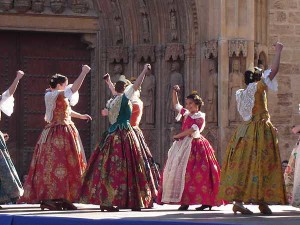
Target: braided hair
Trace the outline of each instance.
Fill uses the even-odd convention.
[[[52,76],[50,80],[49,84],[52,89],[55,89],[59,83],[61,85],[66,82],[68,78],[65,76],[60,74],[56,74]]]

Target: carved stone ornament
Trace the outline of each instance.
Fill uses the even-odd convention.
[[[184,46],[185,52],[185,56],[189,58],[195,57],[196,55],[196,45],[194,44],[187,44]]]
[[[217,58],[218,54],[218,45],[217,41],[213,40],[209,41],[204,42],[204,55],[205,59],[213,59]]]
[[[15,0],[14,3],[14,9],[19,12],[24,12],[28,11],[31,7],[31,0]]]
[[[172,59],[174,60],[178,60],[179,59],[183,61],[184,59],[184,48],[182,44],[174,43],[175,44],[171,44],[167,45],[165,55],[165,60],[168,61]]]
[[[40,13],[44,11],[44,4],[45,0],[33,0],[32,3],[32,11],[38,13]]]
[[[4,0],[0,1],[0,9],[2,9],[4,11],[8,11],[13,8],[13,0]]]
[[[107,52],[108,56],[108,60],[110,63],[114,63],[114,62],[118,63],[122,61],[125,63],[128,63],[128,49],[123,47],[114,47],[116,46],[108,48]]]
[[[230,40],[229,43],[229,57],[233,57],[234,55],[236,56],[240,56],[247,57],[247,52],[248,44],[246,40]]]
[[[50,2],[50,6],[53,13],[58,14],[62,13],[64,11],[65,7],[65,0],[51,0]]]
[[[89,5],[87,1],[85,0],[73,0],[71,8],[73,12],[78,13],[83,13],[81,14],[87,13],[87,12],[89,9]]]
[[[155,62],[155,46],[149,45],[140,45],[142,46],[138,46],[136,50],[136,55],[138,62],[142,62],[144,58],[144,61],[148,61],[149,58],[152,63]]]

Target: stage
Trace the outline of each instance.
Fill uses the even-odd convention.
[[[79,210],[67,211],[41,211],[38,205],[21,205],[2,205],[3,209],[0,210],[0,225],[99,225],[137,225],[141,224],[146,225],[170,225],[174,224],[181,225],[196,225],[195,224],[221,225],[225,224],[230,225],[238,224],[259,225],[300,225],[300,210],[290,206],[270,206],[274,214],[265,216],[259,213],[258,207],[253,205],[246,206],[255,213],[249,216],[238,214],[235,216],[231,210],[233,205],[218,207],[213,207],[211,211],[195,211],[195,206],[191,206],[188,211],[177,211],[178,206],[167,205],[161,206],[157,205],[152,209],[144,209],[140,212],[133,212],[130,210],[121,210],[118,212],[101,212],[98,206],[93,205],[75,204]]]

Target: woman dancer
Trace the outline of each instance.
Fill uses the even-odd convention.
[[[262,214],[271,214],[272,212],[267,204],[286,204],[286,199],[281,164],[280,154],[278,144],[277,132],[270,120],[270,116],[267,109],[266,89],[270,89],[276,91],[278,85],[275,77],[279,68],[281,52],[283,47],[282,43],[276,43],[275,48],[275,55],[271,69],[267,70],[262,73],[261,69],[251,66],[245,73],[245,82],[248,88],[237,90],[236,97],[238,110],[244,121],[237,129],[230,140],[222,167],[221,174],[221,180],[219,196],[220,198],[231,202],[235,201],[233,208],[234,213],[239,212],[243,214],[251,214],[253,212],[243,206],[243,202],[248,203],[259,204],[259,209]]]
[[[161,184],[158,195],[158,203],[181,204],[178,210],[188,210],[189,205],[203,204],[201,207],[196,208],[196,210],[201,211],[207,209],[211,210],[212,206],[220,206],[223,202],[216,199],[219,187],[219,178],[220,170],[219,165],[215,157],[213,148],[207,140],[201,134],[201,133],[205,126],[205,114],[200,111],[203,101],[197,93],[193,93],[186,97],[186,108],[184,108],[179,104],[177,92],[181,89],[176,84],[173,88],[172,99],[174,108],[180,113],[176,118],[179,121],[183,115],[183,119],[181,132],[173,137],[175,140],[168,153],[168,157],[161,180]]]
[[[134,98],[146,74],[151,68],[150,64],[146,64],[143,70],[137,79],[136,82],[125,90],[126,82],[125,76],[120,76],[120,80],[116,82],[115,89],[117,95],[107,103],[109,119],[111,125],[108,130],[109,134],[105,138],[96,148],[89,161],[86,172],[84,176],[81,194],[81,202],[85,203],[100,204],[101,211],[119,211],[119,208],[129,208],[135,211],[139,211],[143,208],[151,207],[153,198],[151,190],[152,183],[148,182],[144,159],[143,158],[141,145],[133,129],[129,122],[132,111],[132,105],[130,101]]]
[[[91,120],[90,116],[86,114],[82,115],[72,110],[70,105],[75,106],[79,99],[78,91],[81,86],[83,81],[90,70],[90,66],[84,65],[81,73],[72,85],[68,85],[68,80],[66,76],[58,74],[52,76],[50,82],[50,91],[45,94],[45,100],[46,108],[45,121],[48,123],[42,132],[37,142],[31,163],[28,176],[25,182],[24,187],[25,191],[24,195],[19,202],[33,203],[37,203],[44,200],[41,204],[41,208],[57,209],[49,199],[65,199],[72,202],[79,200],[79,191],[82,183],[81,177],[86,167],[86,161],[84,151],[79,134],[74,124],[70,118],[73,117],[85,120]]]
[[[284,173],[284,177],[286,188],[287,198],[290,204],[295,207],[300,207],[300,173],[297,171],[300,171],[300,146],[299,141],[300,143],[300,136],[291,154],[289,159],[287,168],[286,168]],[[298,134],[299,136],[300,129],[300,125],[298,125],[292,128],[292,133],[294,134]]]
[[[8,134],[3,134],[0,130],[0,204],[2,204],[11,202],[15,202],[23,193],[23,187],[16,170],[11,159],[6,145],[6,141],[8,140]],[[7,115],[7,116],[11,116],[13,111],[14,103],[14,99],[13,95],[15,92],[18,85],[20,79],[24,76],[24,72],[19,70],[17,74],[15,79],[9,88],[9,89],[4,92],[0,97],[0,121],[1,119],[1,111]]]
[[[147,144],[146,143],[143,133],[139,126],[143,113],[143,103],[141,99],[140,98],[140,88],[136,93],[134,97],[131,101],[132,105],[132,114],[130,118],[130,123],[133,129],[136,134],[141,145],[141,153],[142,153],[145,165],[148,183],[150,184],[150,185],[151,190],[153,198],[157,196],[158,185],[159,185],[160,173],[158,168],[154,160],[151,152]],[[105,74],[104,78],[107,84],[113,95],[116,95],[116,93],[114,85],[111,80],[109,74]],[[136,78],[132,78],[131,81],[127,80],[127,88],[129,88],[131,83],[131,82],[135,82]],[[102,114],[103,116],[107,115],[104,111]]]

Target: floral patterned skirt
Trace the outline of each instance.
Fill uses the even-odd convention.
[[[208,140],[201,136],[200,138],[192,140],[191,150],[186,168],[184,188],[180,202],[173,202],[173,204],[192,205],[197,205],[201,204],[214,206],[218,206],[224,203],[216,198],[219,189],[220,177],[220,168],[215,156],[214,151]],[[163,176],[161,176],[160,185],[158,194],[157,203],[163,204],[162,200],[163,180]]]
[[[73,124],[66,125],[48,125],[43,131],[35,148],[29,171],[28,176],[24,185],[24,189],[25,191],[23,196],[18,202],[37,203],[44,199],[51,199],[64,198],[70,201],[75,202],[79,200],[79,193],[82,182],[82,175],[86,167],[86,161],[80,137],[76,128]]]
[[[144,136],[140,128],[135,126],[134,125],[133,129],[139,141],[141,149],[141,151],[145,165],[146,172],[148,184],[150,185],[152,196],[157,196],[158,189],[160,177],[160,174],[159,169],[153,158],[152,154],[147,144],[146,143]]]
[[[11,159],[2,133],[0,131],[0,204],[2,204],[16,201],[23,193],[23,188],[21,182],[19,178],[16,170]]]
[[[84,175],[81,193],[81,202],[84,203],[99,204],[103,206],[117,206],[120,208],[147,208],[152,206],[153,197],[151,190],[152,183],[148,181],[145,164],[141,150],[141,144],[131,126],[129,129],[118,129],[114,132],[103,137],[106,139],[100,143],[94,151],[88,163],[87,169]]]
[[[247,203],[252,203],[256,204],[262,202],[270,204],[286,204],[286,199],[281,161],[278,143],[277,132],[268,118],[266,118],[257,116],[248,123],[245,122],[238,127],[231,139],[227,148],[221,171],[221,180],[219,198],[232,202],[233,201],[241,201]]]

